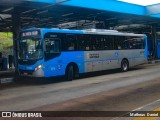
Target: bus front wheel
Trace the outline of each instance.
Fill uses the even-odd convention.
[[[72,65],[68,66],[68,68],[66,72],[66,78],[68,81],[72,81],[74,77],[74,69]]]
[[[127,60],[122,60],[121,64],[121,68],[122,72],[127,72],[129,68],[129,64]]]

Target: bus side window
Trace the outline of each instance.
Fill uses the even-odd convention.
[[[103,48],[103,36],[95,35],[94,35],[89,38],[91,38],[91,42],[92,46],[91,44],[92,48],[91,46],[92,50],[102,50]]]
[[[144,49],[145,48],[144,39],[142,38],[137,38],[136,37],[135,42],[136,49]]]
[[[123,42],[123,49],[125,49],[125,50],[129,48],[129,43],[127,39],[126,38]]]
[[[132,37],[125,37],[125,40],[123,42],[123,46],[124,44],[123,48],[126,49],[133,49],[133,48],[132,44],[133,46],[132,40],[133,42]]]
[[[79,35],[77,36],[78,50],[83,50],[81,51],[86,50],[87,51],[91,49],[90,42],[90,35]]]
[[[91,40],[91,35],[85,35],[85,50],[87,51],[91,50],[91,42],[90,44]]]
[[[77,48],[79,51],[83,50],[81,51],[85,50],[84,45],[84,40],[85,42],[84,37],[84,35],[80,35],[82,34],[78,35],[77,36]]]
[[[101,44],[103,45],[101,45],[103,50],[107,50],[108,48],[108,46],[106,44],[106,40],[105,36],[103,36],[103,40]]]
[[[125,38],[126,37],[120,36],[115,36],[114,39],[114,49],[117,50],[121,50],[123,45],[124,44],[122,44]]]
[[[109,51],[110,50],[114,50],[114,36],[107,36],[107,42]]]
[[[92,45],[92,50],[97,50],[96,37],[97,36],[91,36],[90,38],[91,40],[91,45],[92,43],[91,47]]]
[[[74,43],[68,43],[71,45],[68,46],[68,50],[75,50],[75,47]]]
[[[77,47],[76,42],[76,36],[72,34],[64,34],[62,45],[62,50],[65,51],[71,51],[76,50],[76,45]]]

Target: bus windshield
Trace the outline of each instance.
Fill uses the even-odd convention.
[[[32,37],[27,37],[24,39],[20,39],[19,42],[19,50],[18,50],[19,52],[18,57],[19,55],[19,59],[23,59],[34,60],[41,59],[43,56],[42,47],[42,43],[40,39]]]

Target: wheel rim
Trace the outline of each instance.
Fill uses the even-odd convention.
[[[128,68],[128,66],[126,62],[124,62],[122,66],[124,71],[126,71]]]

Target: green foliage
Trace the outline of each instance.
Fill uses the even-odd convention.
[[[0,32],[0,52],[7,54],[7,51],[11,50],[13,47],[13,34],[10,32]]]

